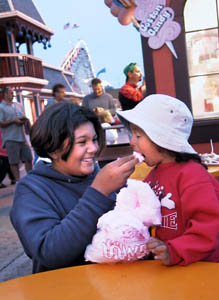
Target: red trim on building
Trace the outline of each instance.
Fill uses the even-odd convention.
[[[165,94],[167,94],[171,96],[176,97],[175,81],[172,57],[173,56],[169,49],[165,46],[158,50],[153,50],[152,57],[153,55],[153,61],[155,80],[156,89],[156,93]]]

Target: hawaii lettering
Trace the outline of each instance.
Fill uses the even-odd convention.
[[[139,259],[143,257],[147,254],[146,245],[145,243],[143,244],[138,245],[130,246],[125,245],[120,242],[116,241],[112,241],[108,239],[107,241],[102,243],[103,247],[103,255],[105,258],[117,260],[127,260],[129,261],[134,259],[132,258],[136,258]]]
[[[173,212],[175,213],[172,213],[168,215],[162,216],[162,223],[161,227],[169,229],[176,230],[178,229],[177,218],[177,212]]]
[[[173,15],[171,11],[166,7],[164,12],[162,14],[161,12],[165,6],[163,5],[158,5],[154,11],[150,14],[146,21],[147,22],[141,22],[141,23],[140,27],[141,31],[145,32],[150,36],[156,36],[168,19],[170,19]],[[158,18],[158,20],[154,26],[153,25],[156,20],[157,20]]]

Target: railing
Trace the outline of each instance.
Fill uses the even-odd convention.
[[[42,60],[41,60],[30,55],[22,54],[0,54],[0,78],[3,77],[23,77],[25,76],[37,78],[44,79],[43,73]]]

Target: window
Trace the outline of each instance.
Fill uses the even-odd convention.
[[[187,0],[184,11],[186,38],[187,52],[189,73],[191,94],[193,115],[196,120],[200,119],[219,118],[219,0]]]

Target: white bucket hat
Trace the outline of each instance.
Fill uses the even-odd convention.
[[[166,149],[177,152],[195,154],[197,153],[188,142],[189,136],[190,136],[193,123],[193,118],[191,112],[183,102],[168,95],[156,94],[147,97],[131,110],[121,111],[117,112],[123,124],[127,126],[131,123],[141,128],[154,143]]]

